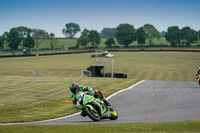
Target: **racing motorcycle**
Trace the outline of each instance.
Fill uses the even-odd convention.
[[[89,94],[85,92],[78,92],[77,97],[77,103],[78,109],[83,110],[81,111],[91,119],[94,121],[100,121],[101,119],[105,119],[116,120],[118,118],[118,114],[116,110],[112,107],[111,109],[110,107],[105,105],[104,102],[99,99],[94,97],[94,96]]]

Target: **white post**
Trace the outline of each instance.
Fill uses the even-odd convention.
[[[111,63],[111,76],[113,79],[113,64],[114,60],[112,60]]]
[[[103,68],[104,78],[105,76],[105,70],[106,60],[104,60]]]

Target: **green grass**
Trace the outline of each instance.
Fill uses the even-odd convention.
[[[200,53],[186,52],[113,52],[114,56],[114,73],[123,73],[128,74],[128,79],[104,78],[99,78],[85,77],[81,75],[81,70],[86,70],[90,65],[94,65],[94,58],[91,58],[91,53],[83,54],[74,54],[50,56],[29,57],[11,58],[1,58],[0,61],[0,114],[0,123],[9,122],[17,122],[41,120],[54,118],[71,114],[77,112],[72,107],[70,96],[69,85],[73,82],[77,82],[84,85],[89,85],[96,89],[102,90],[106,97],[107,96],[117,91],[125,88],[143,79],[148,80],[179,81],[186,81],[195,82],[195,74],[200,64]],[[119,126],[119,124],[95,125],[87,125],[93,128],[101,127],[99,131],[108,131],[112,129],[115,132],[129,132],[133,131],[140,132],[169,132],[174,131],[185,132],[190,131],[194,132],[198,131],[197,125],[199,125],[199,121],[185,121],[187,122],[151,123],[143,123],[123,124]],[[32,128],[36,132],[44,131],[49,131],[53,128],[58,129],[58,132],[70,131],[77,131],[81,125],[71,126],[72,125],[60,126],[23,126],[17,125],[15,126],[0,126],[0,132],[3,131],[8,132],[12,130],[16,132],[31,132]],[[44,76],[40,77],[32,76],[32,71],[44,72]],[[113,58],[99,58],[102,59],[110,60]],[[143,126],[146,130],[142,130]],[[111,127],[118,127],[116,128],[109,128]]]
[[[62,39],[58,39],[57,47],[59,48],[63,47],[66,48],[73,47],[75,46],[77,42],[76,39],[68,39],[64,38]],[[170,46],[170,43],[166,41],[166,39],[162,37],[163,38],[157,39],[153,39],[153,45],[166,45]],[[102,38],[100,44],[97,46],[100,48],[104,48],[107,46],[104,44],[107,39]],[[47,42],[42,42],[44,43],[40,44],[39,48],[50,48],[50,44]],[[139,44],[135,41],[134,41],[128,46],[140,46],[140,44]],[[145,46],[149,46],[148,40],[147,39],[145,44],[142,45]],[[194,46],[198,44],[200,44],[200,41],[197,42],[191,45]],[[119,42],[118,44],[117,40],[115,40],[117,46],[118,45],[119,47]],[[93,46],[89,44],[88,44],[88,46]]]
[[[59,48],[63,47],[65,48],[74,47],[76,44],[77,43],[76,39],[67,39],[65,38],[61,39],[62,38],[58,39],[57,47]],[[170,43],[166,41],[167,40],[163,37],[159,39],[153,39],[153,45],[166,45],[170,46]],[[104,44],[107,39],[102,38],[100,44],[97,46],[100,48],[104,48],[107,46]],[[44,43],[40,44],[39,48],[50,48],[50,44],[47,42],[42,42]],[[134,41],[128,46],[140,46],[140,44],[139,44],[135,41]],[[199,44],[200,44],[200,39],[199,41],[193,44],[190,45],[195,46]],[[147,39],[145,44],[142,45],[145,46],[149,46],[148,40]],[[115,38],[116,45],[119,46],[119,44]],[[88,44],[88,46],[93,46],[90,44]]]
[[[159,133],[178,132],[184,133],[193,132],[200,132],[200,127],[199,129],[200,121],[183,121],[181,122],[167,122],[147,123],[135,123],[115,124],[97,124],[69,125],[18,125],[4,126],[0,126],[0,132],[5,133],[11,133],[9,132],[16,133],[56,133],[54,132],[65,133],[67,132],[72,133],[78,133],[76,132],[85,133],[94,133],[92,132],[99,133],[105,132],[120,133],[124,133],[143,132],[148,133],[155,132]]]

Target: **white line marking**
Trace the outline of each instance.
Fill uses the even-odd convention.
[[[146,80],[142,80],[138,82],[137,83],[132,85],[127,88],[114,93],[107,97],[106,99],[109,99],[118,94],[127,90],[131,89],[137,85],[145,81]]]
[[[34,124],[38,123],[43,122],[53,121],[62,119],[72,117],[77,115],[81,113],[80,112],[70,115],[66,116],[53,119],[38,121],[32,122],[28,122],[14,123],[0,123],[0,125],[11,125],[26,124]],[[127,88],[114,93],[107,97],[106,99],[109,99],[116,95],[120,93],[128,90],[131,89],[137,85],[145,81],[146,80],[142,80],[138,82],[137,83],[132,85]]]

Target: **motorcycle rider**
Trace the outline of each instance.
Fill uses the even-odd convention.
[[[77,95],[76,95],[79,91],[88,93],[92,95],[96,98],[98,98],[104,102],[106,106],[107,106],[112,109],[111,105],[105,98],[102,92],[98,90],[93,91],[92,87],[89,87],[81,85],[79,87],[79,84],[74,82],[74,84],[73,82],[70,86],[70,91],[72,92],[71,96],[74,109],[75,108],[80,108],[76,105],[77,101]],[[82,112],[81,113],[81,114],[84,118],[86,115]]]
[[[196,74],[197,78],[197,80],[200,74],[200,66]]]

